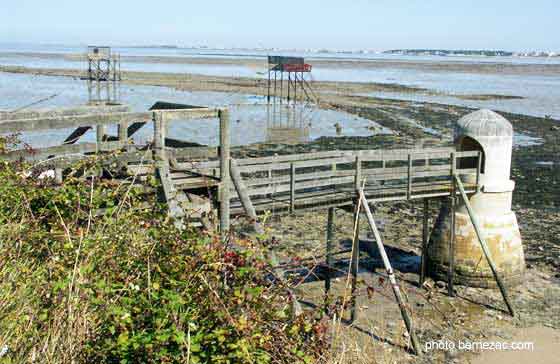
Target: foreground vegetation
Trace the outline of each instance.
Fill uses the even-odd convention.
[[[0,317],[0,363],[271,363],[305,363],[318,360],[325,347],[325,327],[309,313],[298,316],[293,315],[291,303],[280,285],[272,284],[272,273],[259,245],[253,242],[237,240],[224,244],[213,234],[190,230],[178,231],[167,217],[165,207],[153,201],[146,205],[146,196],[126,183],[115,185],[97,178],[71,177],[62,185],[56,185],[52,179],[29,174],[25,165],[2,163],[0,167]]]

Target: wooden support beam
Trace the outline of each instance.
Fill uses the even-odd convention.
[[[404,149],[387,151],[381,150],[341,151],[330,151],[266,157],[249,158],[245,158],[238,161],[239,167],[250,166],[262,164],[278,166],[279,163],[285,163],[282,168],[289,168],[290,162],[313,161],[324,159],[324,164],[333,163],[350,163],[355,161],[356,156],[361,156],[363,162],[378,161],[378,162],[399,161],[408,161],[408,154],[412,154],[414,160],[422,159],[426,159],[430,160],[435,159],[449,159],[449,154],[455,150],[455,148],[447,148],[424,149]],[[478,155],[478,151],[466,151],[464,152],[456,152],[456,158],[470,157],[474,157]],[[218,163],[214,161],[202,162],[198,164],[198,168],[210,168],[217,167]],[[435,164],[429,167],[436,167]],[[342,157],[342,160],[337,159]]]
[[[64,141],[63,143],[64,145],[69,144],[73,144],[77,142],[80,138],[92,128],[91,126],[86,126],[82,127],[79,127],[74,130]]]
[[[427,260],[427,256],[429,240],[429,199],[425,198],[427,199],[423,199],[423,224],[422,237],[421,260],[420,271],[419,286],[422,287],[425,281]]]
[[[381,256],[394,294],[409,334],[414,352],[418,355],[422,354],[421,348],[413,326],[412,321],[408,313],[394,273],[384,247],[381,237],[370,209],[368,201],[362,188],[360,188],[359,193],[361,204],[365,210],[369,225],[375,237],[376,243]]]
[[[245,211],[249,218],[253,221],[253,225],[255,230],[258,234],[263,234],[264,231],[259,223],[257,215],[254,207],[248,194],[247,193],[247,189],[243,182],[240,172],[235,160],[231,158],[230,163],[230,167],[231,177],[239,198]]]
[[[326,266],[325,289],[325,300],[328,301],[328,296],[331,286],[331,275],[333,264],[333,255],[334,235],[335,213],[335,209],[336,208],[332,207],[328,209],[327,221],[326,242]]]
[[[357,285],[359,265],[360,247],[359,235],[360,221],[360,206],[361,202],[358,196],[355,200],[355,207],[354,212],[355,216],[354,223],[354,234],[352,244],[352,250],[350,270],[351,276],[351,316],[350,321],[354,323],[357,319]]]
[[[506,288],[498,272],[485,239],[477,217],[471,207],[470,202],[467,196],[462,182],[459,177],[455,175],[454,177],[464,203],[466,207],[478,239],[489,266],[493,274],[509,312],[513,318],[515,314],[512,304],[509,299]]]
[[[145,122],[134,122],[129,126],[127,131],[128,137],[129,138],[131,137],[138,131],[148,123]]]
[[[448,294],[450,297],[454,297],[454,278],[455,256],[455,247],[456,213],[456,196],[455,181],[454,177],[456,170],[456,161],[455,154],[451,153],[451,180],[450,209],[450,228],[449,232],[448,253],[449,254],[448,259],[449,263],[448,270],[447,282]]]
[[[407,176],[407,200],[409,200],[411,199],[412,191],[412,164],[413,158],[411,154],[409,154],[408,157]]]
[[[92,153],[103,151],[112,151],[120,149],[123,145],[118,141],[116,142],[103,142],[100,146],[96,143],[82,143],[70,145],[63,145],[38,149],[30,151],[26,150],[20,150],[12,151],[0,156],[0,160],[15,160],[24,159],[30,161],[35,161],[44,160],[52,156],[57,156]],[[72,160],[77,158],[68,158]]]
[[[358,154],[355,159],[355,179],[354,181],[356,190],[358,190],[361,186],[362,180],[362,157]]]
[[[290,212],[292,215],[295,211],[296,188],[296,168],[294,163],[291,163],[290,168]]]
[[[106,126],[104,125],[97,125],[96,130],[96,141],[99,151],[101,148],[101,146],[106,139]]]
[[[220,129],[220,185],[219,189],[220,211],[220,231],[222,239],[226,240],[229,234],[230,226],[230,189],[229,185],[230,177],[230,123],[229,112],[226,108],[219,111]]]
[[[96,107],[87,106],[72,108],[59,108],[51,110],[32,110],[13,112],[0,113],[0,121],[11,121],[25,119],[59,118],[64,117],[81,116],[85,115],[115,113],[122,113],[129,112],[130,108],[125,105],[117,105],[113,106],[94,106]]]
[[[184,147],[186,148],[171,149],[167,149],[168,155],[176,159],[187,159],[191,160],[193,159],[197,159],[218,158],[219,154],[218,148],[214,147]],[[185,166],[192,163],[176,163],[175,167],[179,169],[191,169]]]
[[[125,112],[123,113],[91,114],[67,116],[10,120],[4,120],[0,121],[0,133],[13,133],[31,131],[41,131],[53,129],[70,128],[75,128],[83,126],[92,126],[138,122],[142,121],[147,122],[152,119],[152,112]],[[168,120],[185,120],[192,119],[213,118],[217,116],[217,110],[203,108],[199,109],[173,110],[157,111],[166,115]]]
[[[73,128],[84,126],[91,126],[117,124],[123,122],[130,122],[140,120],[149,120],[153,117],[151,112],[142,112],[138,113],[123,113],[97,114],[51,118],[24,119],[3,121],[0,122],[0,133],[14,133],[30,131],[42,131],[54,129]]]
[[[165,143],[166,118],[162,112],[153,112],[154,130],[154,135],[153,139],[154,149],[154,160],[166,160]]]
[[[183,220],[185,216],[185,213],[180,204],[177,198],[178,192],[175,188],[170,176],[169,163],[165,160],[157,162],[157,174],[161,182],[165,198],[167,203],[169,216],[174,219],[174,225],[179,229],[184,229],[185,225]]]
[[[128,125],[130,125],[126,122],[120,122],[118,126],[118,140],[124,143],[127,142],[128,138]]]

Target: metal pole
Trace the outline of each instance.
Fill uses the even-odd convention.
[[[411,339],[411,342],[414,350],[417,355],[421,355],[421,349],[416,335],[414,330],[412,321],[408,314],[406,307],[389,260],[384,247],[381,237],[374,220],[366,198],[363,189],[359,188],[359,193],[362,205],[365,211],[371,229],[374,234],[378,249],[382,258],[389,280],[406,326]]]
[[[497,269],[493,260],[489,249],[483,235],[477,218],[473,211],[463,186],[462,182],[456,174],[454,177],[460,192],[461,196],[466,207],[480,244],[482,249],[485,256],[499,288],[505,303],[508,309],[511,316],[515,316],[515,313],[513,307],[510,302],[505,286],[501,278],[498,273]]]
[[[229,111],[226,109],[219,110],[220,130],[220,184],[219,188],[220,214],[220,233],[223,241],[227,239],[230,228],[230,145],[229,122]]]

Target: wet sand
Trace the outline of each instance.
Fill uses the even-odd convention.
[[[160,86],[189,91],[206,91],[227,92],[254,95],[265,95],[267,88],[267,80],[263,78],[213,76],[194,74],[178,74],[168,73],[123,71],[123,83],[131,85]],[[487,94],[474,94],[470,95],[445,93],[418,87],[408,86],[395,83],[351,82],[317,81],[311,81],[312,88],[317,95],[322,107],[328,108],[330,104],[340,104],[351,105],[355,103],[351,100],[357,95],[384,93],[413,94],[431,96],[451,96],[466,100],[490,100],[519,99],[523,98],[515,95]],[[0,65],[0,72],[49,76],[80,78],[85,77],[85,71],[69,69],[41,68],[33,68],[18,66],[8,66]]]
[[[449,72],[504,75],[533,75],[537,76],[550,75],[558,75],[560,71],[560,64],[518,64],[495,58],[491,61],[477,62],[471,62],[457,58],[446,61],[442,60],[437,62],[424,60],[387,59],[383,58],[376,59],[352,58],[332,58],[316,56],[310,56],[306,58],[313,63],[314,67],[325,68],[358,68],[363,69],[367,68],[380,69],[410,69],[429,72]],[[137,63],[201,65],[216,65],[239,66],[262,69],[266,69],[266,63],[264,57],[238,56],[234,57],[226,56],[187,55],[183,56],[142,56],[123,56],[121,61],[129,63]],[[82,54],[72,54],[33,52],[1,52],[0,56],[7,58],[25,57],[57,60],[84,61],[86,57]]]

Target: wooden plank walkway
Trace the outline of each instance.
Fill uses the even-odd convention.
[[[33,150],[16,150],[3,155],[1,159],[14,160],[46,161],[59,170],[84,156],[102,152],[120,151],[112,159],[125,166],[131,175],[157,174],[162,182],[172,215],[179,217],[189,215],[177,210],[183,205],[178,202],[189,200],[185,196],[200,196],[194,200],[206,204],[210,196],[218,196],[220,211],[226,209],[232,215],[247,214],[247,200],[252,201],[251,211],[258,213],[266,211],[281,213],[345,206],[355,203],[360,185],[365,184],[364,191],[369,202],[398,201],[448,196],[453,193],[453,173],[463,177],[466,193],[476,192],[479,179],[481,157],[479,151],[457,151],[453,148],[385,150],[335,151],[240,159],[235,161],[236,188],[230,179],[228,115],[226,110],[196,108],[186,105],[159,103],[163,110],[154,109],[147,112],[131,112],[95,113],[81,110],[77,112],[28,114],[0,121],[0,133],[7,133],[69,128],[77,128],[61,145]],[[191,147],[189,143],[167,138],[168,122],[201,118],[220,119],[220,134],[221,148]],[[147,123],[154,123],[153,141],[146,146],[134,145],[130,136]],[[78,139],[90,128],[97,132],[97,142],[77,143]],[[119,126],[117,136],[106,135],[106,125]],[[237,191],[242,191],[247,196],[239,196]]]
[[[366,196],[370,202],[397,201],[448,196],[452,194],[453,178],[452,171],[455,165],[456,173],[471,182],[465,184],[467,192],[475,192],[480,173],[478,168],[464,168],[463,165],[478,165],[479,151],[456,152],[454,148],[429,149],[345,151],[311,153],[259,158],[238,159],[236,163],[244,183],[246,192],[250,198],[256,211],[290,212],[354,204],[357,188],[364,182]],[[206,184],[211,185],[213,176],[219,175],[219,167],[217,162],[201,162],[197,163],[175,163],[176,170],[192,174],[192,181],[199,186]],[[231,215],[239,215],[245,213],[240,198],[231,185]],[[189,178],[182,178],[179,188],[189,188]]]

